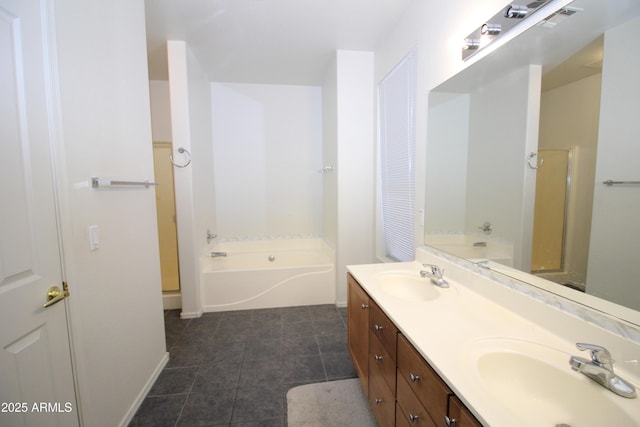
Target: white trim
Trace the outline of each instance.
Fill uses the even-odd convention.
[[[181,293],[177,292],[175,293],[163,293],[162,297],[163,303],[163,310],[178,309],[182,309],[182,298]]]
[[[187,319],[198,318],[202,316],[203,312],[202,310],[198,310],[200,311],[190,312],[186,312],[182,311],[180,315],[180,318],[183,319]]]
[[[125,416],[118,426],[123,427],[128,426],[138,410],[154,384],[168,362],[169,360],[169,353],[166,351],[153,373],[148,380],[145,385],[136,398],[127,412]]]

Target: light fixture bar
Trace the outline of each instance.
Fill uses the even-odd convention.
[[[476,50],[480,48],[481,44],[480,40],[476,39],[465,39],[463,46],[464,51],[465,50]]]
[[[522,19],[526,17],[529,12],[529,8],[524,5],[520,5],[510,4],[505,8],[504,13],[504,17],[514,19],[512,18],[518,19]]]
[[[518,34],[531,26],[536,25],[530,17],[536,14],[541,16],[540,21],[568,5],[573,0],[537,0],[527,4],[509,3],[493,16],[465,38],[462,47],[462,59],[465,60],[492,45],[496,46],[509,40]],[[498,44],[494,43],[499,39],[502,41]],[[521,31],[513,30],[517,27]],[[511,34],[507,37],[504,35]],[[527,24],[523,24],[526,20]]]
[[[482,35],[495,35],[493,36],[500,34],[502,30],[502,24],[486,23],[484,24],[483,24],[480,31]]]

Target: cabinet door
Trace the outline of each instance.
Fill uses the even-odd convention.
[[[448,416],[446,420],[446,425],[452,427],[482,427],[482,425],[455,395],[449,395],[449,407]]]
[[[365,394],[368,396],[369,387],[368,380],[368,363],[369,341],[369,297],[352,276],[348,274],[348,347],[356,371],[362,383]]]
[[[398,368],[398,376],[406,380],[408,384],[430,415],[433,420],[441,424],[447,414],[448,395],[453,393],[450,390],[437,374],[427,363],[402,334],[398,335],[398,354],[397,358]]]

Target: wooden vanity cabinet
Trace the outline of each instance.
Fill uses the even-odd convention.
[[[450,427],[482,427],[482,425],[464,405],[456,395],[450,395],[449,398],[448,415],[446,421],[446,425]]]
[[[374,301],[370,299],[369,322],[369,400],[380,427],[395,426],[396,382],[396,354],[398,330]]]
[[[398,330],[393,323],[373,300],[370,300],[370,332],[377,338],[388,353],[392,356],[394,360],[396,359],[397,339]]]
[[[369,372],[368,368],[369,340],[369,296],[352,276],[348,273],[348,305],[347,312],[348,340],[348,348],[357,374],[361,381],[365,394],[368,398],[369,386]]]
[[[360,378],[376,419],[381,427],[393,426],[406,427],[432,427],[449,425],[451,427],[481,427],[481,425],[413,346],[352,276],[348,273],[348,347],[357,373]]]
[[[453,393],[403,335],[398,336],[398,377],[402,377],[407,383],[411,390],[426,409],[432,419],[437,425],[441,425],[447,414],[448,397]]]
[[[396,398],[397,402],[396,411],[396,426],[407,426],[430,427],[435,427],[443,424],[436,424],[427,411],[422,403],[415,394],[404,377],[398,374],[397,383],[397,394]]]

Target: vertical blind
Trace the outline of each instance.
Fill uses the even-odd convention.
[[[417,58],[415,50],[410,53],[379,83],[378,90],[379,116],[378,122],[380,159],[380,183],[383,233],[386,256],[397,261],[410,261],[414,259],[415,252],[414,231],[415,191],[415,125]]]

